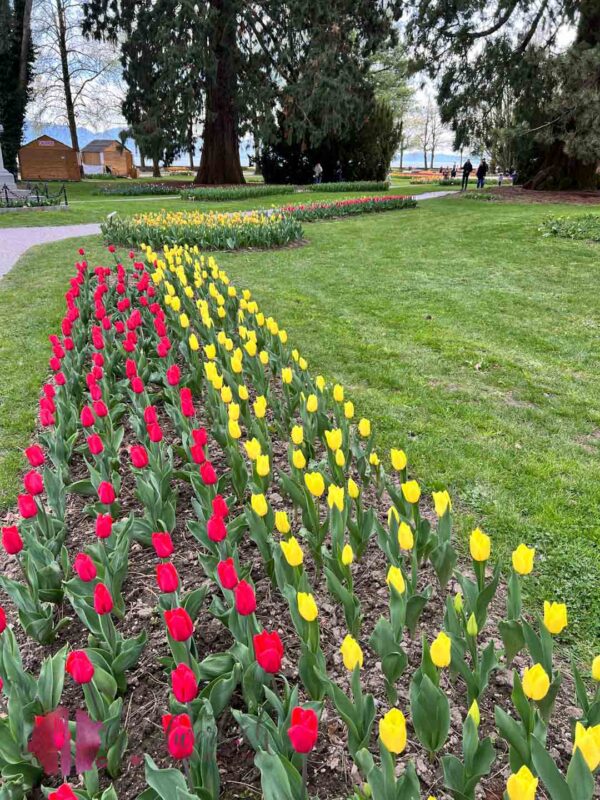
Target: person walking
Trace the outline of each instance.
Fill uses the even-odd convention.
[[[454,162],[451,172],[451,177],[452,179],[456,178],[457,172],[456,162],[455,164]]]
[[[480,162],[476,172],[477,182],[477,189],[484,188],[485,180],[488,170],[488,165],[485,158]]]
[[[463,165],[462,183],[461,187],[461,191],[465,191],[468,187],[469,177],[473,169],[473,166],[469,158]]]
[[[314,183],[319,184],[321,183],[323,171],[322,165],[318,161],[315,166],[313,171]]]

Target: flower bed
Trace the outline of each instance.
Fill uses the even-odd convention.
[[[201,201],[211,201],[215,202],[285,194],[293,194],[299,192],[340,192],[379,191],[387,189],[390,185],[386,182],[370,181],[357,181],[353,182],[337,182],[302,185],[251,184],[247,185],[220,187],[191,187],[182,191],[180,195],[183,199]]]
[[[302,238],[303,232],[300,222],[289,216],[259,211],[226,213],[189,211],[171,212],[164,210],[140,214],[126,218],[114,217],[101,226],[104,236],[114,243],[137,247],[145,243],[155,248],[183,241],[192,246],[197,246],[205,250],[230,250],[244,248],[267,248],[287,245]]]
[[[545,236],[552,236],[577,240],[584,240],[598,242],[600,241],[600,214],[593,213],[568,216],[561,216],[545,220],[542,224],[539,229]]]
[[[141,183],[122,183],[115,186],[104,187],[93,194],[108,196],[131,196],[154,195],[177,195],[180,189],[180,183],[174,185],[173,183],[169,184],[143,182]]]
[[[39,401],[40,438],[24,452],[29,464],[15,517],[3,527],[4,568],[0,585],[10,600],[0,611],[0,674],[9,714],[0,716],[0,770],[9,800],[32,796],[33,787],[66,781],[50,800],[84,800],[121,798],[216,798],[240,796],[240,785],[268,800],[306,800],[307,796],[414,800],[435,792],[471,800],[477,795],[533,800],[538,789],[554,800],[591,800],[600,756],[600,689],[576,671],[575,688],[563,686],[553,645],[567,624],[567,606],[549,601],[533,620],[522,613],[521,588],[535,569],[535,551],[523,543],[513,552],[508,586],[500,584],[500,565],[491,568],[492,539],[477,528],[469,536],[470,561],[459,562],[452,535],[452,503],[447,490],[424,497],[401,449],[391,450],[389,471],[377,451],[371,422],[360,416],[342,386],[313,375],[283,328],[197,248],[175,246],[158,253],[145,246],[145,263],[114,256],[115,266],[90,268],[82,257],[66,294],[67,308],[59,334],[51,337],[50,374]],[[84,779],[74,795],[71,785],[69,737],[77,741],[76,770]],[[592,679],[600,682],[600,656],[592,663]]]
[[[402,209],[407,208],[415,208],[417,204],[415,198],[403,195],[387,195],[383,196],[370,196],[330,202],[315,202],[306,204],[283,206],[278,211],[295,219],[308,222],[337,217]]]

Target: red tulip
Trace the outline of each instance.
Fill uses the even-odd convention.
[[[147,425],[154,424],[152,423],[157,423],[157,414],[155,406],[149,405],[144,410],[144,420]]]
[[[96,518],[95,529],[96,536],[101,539],[111,537],[113,520],[110,514],[98,514]]]
[[[152,543],[156,553],[159,558],[168,558],[174,551],[174,546],[170,534],[167,532],[154,532],[151,537]]]
[[[108,250],[111,254],[115,253],[116,249],[116,247],[112,244],[108,246]]]
[[[130,454],[131,460],[134,467],[139,469],[147,466],[149,461],[147,451],[143,445],[137,445],[131,447]]]
[[[20,494],[17,498],[18,507],[21,515],[25,519],[33,517],[36,515],[38,510],[34,497],[29,494]]]
[[[254,590],[251,585],[244,580],[242,580],[237,585],[235,589],[235,604],[237,612],[241,615],[246,616],[252,614],[256,609],[256,600]]]
[[[52,427],[55,423],[55,419],[52,413],[45,409],[41,409],[39,417],[40,423],[43,427]]]
[[[229,510],[226,502],[222,495],[216,495],[212,501],[212,505],[213,513],[220,516],[224,518],[228,516]]]
[[[231,557],[223,561],[222,561],[217,564],[217,573],[221,584],[224,589],[233,590],[238,582],[238,578],[233,558]]]
[[[303,754],[309,753],[315,746],[318,736],[318,719],[316,713],[311,709],[303,709],[300,707],[296,707],[292,710],[291,721],[291,726],[288,730],[288,735],[293,748],[297,752]]]
[[[90,682],[94,675],[94,667],[87,654],[84,650],[74,650],[67,656],[65,669],[71,676],[76,683],[83,684]]]
[[[89,427],[93,426],[95,421],[94,414],[92,410],[89,406],[84,406],[81,411],[80,418],[81,424],[85,427]]]
[[[142,379],[138,376],[136,376],[131,379],[131,389],[135,394],[139,394],[143,393],[144,389],[144,385]]]
[[[219,542],[225,539],[227,535],[227,530],[223,518],[214,514],[208,519],[207,526],[207,534],[209,539],[214,542]]]
[[[182,608],[177,608],[172,610],[168,610],[164,612],[164,617],[170,636],[176,641],[186,641],[193,635],[193,622],[187,611]]]
[[[204,446],[195,444],[190,447],[190,452],[192,459],[195,463],[199,465],[203,464],[206,459],[204,450]]]
[[[82,581],[89,582],[95,579],[97,575],[97,571],[94,562],[89,555],[80,552],[75,558],[73,566],[74,570]]]
[[[100,418],[105,418],[108,414],[108,409],[106,405],[102,400],[97,400],[99,401],[94,402],[93,407],[94,413]]]
[[[34,470],[32,470],[25,474],[23,481],[25,490],[32,495],[40,495],[44,490],[44,486],[42,476]]]
[[[125,363],[125,370],[127,378],[131,379],[137,375],[137,364],[134,359],[128,358]]]
[[[161,563],[156,566],[156,575],[159,588],[163,593],[171,593],[177,591],[179,584],[179,577],[175,566],[170,562]]]
[[[180,396],[181,410],[183,415],[187,417],[192,417],[195,413],[192,396],[191,390],[187,387],[180,390]]]
[[[147,430],[149,438],[153,442],[160,442],[163,437],[162,430],[159,424],[153,423],[148,426]]]
[[[4,548],[9,555],[17,555],[23,548],[23,542],[18,530],[17,526],[2,527],[2,544]]]
[[[107,587],[102,583],[98,583],[95,588],[93,601],[95,611],[100,615],[109,614],[113,608],[113,599]]]
[[[166,374],[167,381],[169,385],[174,386],[178,384],[180,380],[181,375],[180,368],[175,364],[167,369]]]
[[[163,728],[167,737],[167,745],[170,755],[176,759],[184,759],[189,757],[193,753],[194,747],[194,735],[191,720],[187,714],[182,714],[175,716],[169,714],[163,716]]]
[[[63,372],[60,371],[55,374],[54,379],[56,383],[56,384],[60,386],[65,385],[66,381],[66,378]]]
[[[7,626],[6,614],[4,609],[1,605],[0,608],[0,634],[2,634],[6,628]]]
[[[77,800],[77,797],[71,788],[67,783],[63,783],[56,791],[51,792],[48,796],[48,800]]]
[[[198,693],[198,685],[195,674],[191,668],[185,664],[181,663],[171,673],[172,691],[179,703],[188,703],[195,699]]]
[[[97,433],[87,437],[87,444],[90,451],[92,455],[98,455],[103,452],[104,448],[103,443],[101,438]]]
[[[193,429],[191,433],[195,444],[202,446],[206,445],[208,437],[207,438],[207,433],[205,428],[201,428],[197,429]]]
[[[266,630],[261,633],[253,636],[253,641],[255,654],[258,664],[268,673],[274,674],[280,670],[284,651],[283,645],[277,632],[268,633]]]
[[[217,482],[217,478],[216,473],[210,461],[205,461],[200,468],[200,474],[203,481],[206,485],[213,485]]]
[[[98,486],[98,495],[100,503],[105,505],[109,505],[114,502],[116,497],[114,488],[110,482],[104,481]]]
[[[38,467],[44,464],[45,458],[44,452],[42,448],[38,445],[33,445],[25,449],[25,455],[27,459],[32,467]]]

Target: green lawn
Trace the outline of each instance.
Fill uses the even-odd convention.
[[[569,631],[581,655],[588,655],[600,646],[600,527],[595,519],[600,501],[600,375],[597,368],[600,322],[595,288],[600,276],[599,248],[585,243],[541,238],[536,226],[550,211],[542,205],[491,204],[453,199],[426,202],[418,209],[308,225],[306,247],[279,251],[216,255],[238,285],[253,289],[259,302],[284,325],[315,371],[345,383],[359,411],[374,420],[382,453],[393,445],[407,449],[412,470],[427,491],[447,486],[454,499],[462,540],[476,523],[493,535],[494,553],[506,562],[513,547],[522,540],[538,549],[535,575],[526,580],[531,609],[547,598],[567,600],[570,617]],[[35,393],[44,377],[48,352],[45,336],[56,327],[78,242],[45,246],[29,253],[0,285],[0,386],[0,489],[4,505],[14,500],[19,449],[25,444],[33,423]],[[553,215],[582,209],[552,205]]]
[[[330,201],[374,194],[419,194],[429,191],[443,190],[443,187],[435,186],[431,187],[422,185],[411,186],[407,179],[395,180],[388,192],[317,192],[275,195],[263,198],[252,198],[220,202],[192,202],[169,196],[126,197],[120,196],[108,197],[95,194],[103,185],[114,186],[118,181],[84,181],[67,185],[69,204],[68,209],[8,213],[0,215],[0,227],[24,227],[76,224],[103,221],[109,213],[114,211],[123,216],[166,208],[170,210],[183,210],[192,208],[207,211],[211,210],[228,211],[275,207],[295,203],[319,201]],[[56,191],[61,184],[49,184],[52,191]]]

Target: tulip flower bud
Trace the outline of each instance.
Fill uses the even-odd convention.
[[[156,566],[156,575],[158,587],[162,593],[172,593],[178,590],[179,582],[179,577],[175,566],[170,562],[162,562]]]
[[[506,793],[508,796],[509,800],[534,800],[537,791],[538,781],[533,775],[526,765],[523,765],[516,774],[512,774],[508,779],[506,787]]]
[[[99,583],[95,586],[93,601],[95,611],[100,615],[110,614],[113,608],[113,601],[110,593],[107,587],[103,583]]]
[[[299,567],[303,562],[303,552],[296,538],[293,536],[286,540],[280,541],[280,547],[288,564],[293,567]]]
[[[181,663],[171,673],[171,678],[172,690],[178,702],[185,704],[194,700],[198,693],[198,684],[194,672],[188,665]]]
[[[600,654],[594,658],[592,665],[591,676],[595,681],[600,682]]]
[[[304,710],[300,707],[296,707],[292,710],[291,721],[291,725],[288,731],[288,736],[293,747],[296,752],[303,754],[310,752],[315,746],[318,736],[318,719],[316,713],[311,709]]]
[[[403,752],[406,746],[407,740],[406,722],[403,714],[398,708],[393,708],[386,713],[379,723],[379,737],[386,748],[390,753],[399,754]]]
[[[168,630],[170,636],[176,641],[186,641],[193,635],[193,622],[187,611],[182,608],[174,608],[176,609],[164,611],[164,617]]]
[[[33,496],[41,494],[44,490],[44,486],[42,477],[36,470],[31,470],[25,474],[23,481],[25,490]]]
[[[80,552],[76,557],[73,564],[73,569],[81,580],[85,582],[89,582],[95,579],[97,575],[96,567],[93,561],[89,555]]]
[[[401,485],[402,493],[405,499],[409,503],[414,504],[418,503],[421,494],[421,490],[418,482],[414,480],[409,481]]]
[[[448,667],[451,661],[451,639],[442,630],[431,644],[430,652],[433,663],[439,668],[443,668]]]
[[[261,633],[253,636],[253,642],[255,655],[257,662],[266,673],[275,674],[280,670],[284,651],[283,645],[277,632],[268,633],[266,630]]]
[[[238,582],[238,578],[234,563],[233,558],[229,558],[224,561],[219,562],[217,565],[217,572],[221,586],[225,589],[230,590],[234,589]]]
[[[475,638],[478,634],[478,628],[476,619],[474,614],[472,613],[469,618],[467,623],[466,630],[468,635]]]
[[[264,494],[261,493],[257,494],[252,494],[251,499],[251,506],[253,511],[260,517],[264,517],[268,512],[268,505]]]
[[[284,511],[275,511],[275,525],[278,532],[283,535],[289,533],[291,528],[287,513]]]
[[[32,445],[24,451],[27,459],[32,467],[38,467],[44,464],[45,458],[44,452],[42,448],[38,445]]]
[[[98,497],[101,504],[107,505],[111,505],[115,501],[116,497],[115,490],[111,483],[103,480],[98,487]]]
[[[152,544],[155,550],[156,554],[159,558],[167,558],[171,556],[174,551],[173,543],[170,534],[167,532],[154,532],[151,537]]]
[[[200,468],[200,475],[205,485],[213,485],[217,482],[217,478],[216,473],[212,465],[209,461],[205,461]]]
[[[488,560],[490,556],[491,548],[490,538],[477,527],[471,534],[470,539],[470,553],[474,561],[481,562]]]
[[[193,752],[195,742],[193,728],[190,718],[187,714],[181,714],[176,716],[168,715],[163,716],[163,728],[167,737],[167,747],[170,754],[173,758],[180,760],[189,758]]]
[[[550,680],[542,665],[538,663],[531,667],[526,669],[523,674],[522,681],[523,690],[526,696],[536,701],[542,700],[548,692],[550,684]]]
[[[23,548],[23,542],[18,530],[18,526],[8,526],[2,528],[2,544],[6,552],[10,555],[17,555]]]
[[[479,726],[480,722],[480,712],[478,704],[476,700],[473,700],[468,712],[468,716],[472,718],[476,726]]]
[[[222,517],[214,514],[207,520],[207,535],[210,540],[214,542],[219,542],[224,540],[227,535],[227,529]]]
[[[354,552],[350,544],[345,544],[341,556],[342,563],[344,566],[348,566],[352,564],[354,560]]]
[[[525,575],[530,574],[533,568],[535,553],[535,548],[528,548],[525,544],[521,543],[512,553],[512,565],[515,572],[521,575]]]
[[[96,518],[95,527],[96,537],[103,539],[111,537],[113,520],[110,514],[98,514]]]
[[[4,608],[0,605],[0,634],[3,633],[7,626],[7,622],[6,615]]]
[[[407,459],[406,455],[403,450],[397,449],[391,449],[390,455],[392,466],[396,471],[400,471],[405,469],[407,463]]]
[[[82,684],[89,683],[92,679],[94,675],[94,667],[87,654],[84,650],[74,650],[66,657],[65,668],[66,672],[70,675],[76,683]]]
[[[463,610],[463,598],[461,593],[457,592],[454,598],[454,603],[453,601],[454,608],[457,614],[460,614]]]
[[[362,650],[354,638],[348,634],[344,639],[340,649],[343,659],[344,665],[348,671],[353,671],[357,665],[360,668],[362,668],[364,659]]]
[[[38,509],[34,497],[28,494],[20,494],[17,498],[17,503],[19,510],[19,512],[24,519],[28,519],[36,516]]]
[[[544,601],[544,625],[551,634],[555,635],[560,633],[567,625],[567,608],[565,604],[553,602]]]
[[[318,609],[316,603],[312,594],[302,592],[298,592],[297,597],[298,610],[303,619],[309,622],[314,621],[318,615]]]
[[[238,613],[243,616],[247,616],[253,613],[256,609],[256,600],[254,590],[251,585],[244,580],[242,580],[237,585],[235,589],[235,606]]]

